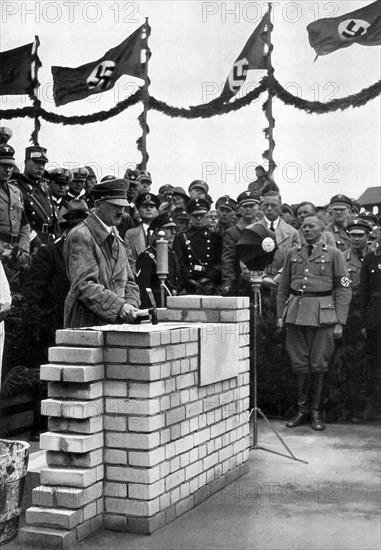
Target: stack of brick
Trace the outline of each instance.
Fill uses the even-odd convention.
[[[48,399],[42,402],[42,414],[49,416],[49,431],[41,435],[40,447],[46,450],[46,459],[48,467],[41,470],[41,485],[33,490],[32,498],[33,506],[26,511],[26,526],[20,530],[20,542],[31,545],[35,543],[68,548],[102,527],[103,509],[103,478],[104,474],[103,455],[104,440],[103,423],[103,382],[104,378],[103,347],[104,337],[103,332],[80,330],[76,331],[58,331],[56,341],[59,346],[49,349],[50,364],[41,366],[40,379],[48,381]]]
[[[160,314],[169,321],[156,325],[125,325],[110,327],[104,331],[66,330],[57,333],[57,347],[50,350],[51,364],[41,369],[42,378],[49,380],[49,399],[43,403],[43,413],[50,416],[49,427],[51,432],[41,436],[41,446],[47,450],[49,468],[42,473],[42,486],[34,490],[34,507],[26,511],[28,526],[22,529],[22,540],[30,542],[34,532],[36,542],[45,532],[47,541],[53,541],[52,536],[61,537],[63,547],[87,536],[100,525],[102,514],[104,528],[142,533],[150,533],[175,519],[207,498],[213,493],[247,472],[249,445],[249,323],[248,298],[178,297],[169,299],[169,309]],[[238,363],[226,378],[200,387],[200,349],[208,349],[208,334],[213,334],[215,339],[227,328],[234,331]],[[221,338],[221,349],[228,344]]]

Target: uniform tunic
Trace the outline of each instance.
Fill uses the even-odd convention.
[[[0,247],[6,249],[13,250],[16,246],[19,252],[29,255],[30,244],[29,239],[30,233],[30,229],[25,212],[22,194],[19,188],[14,183],[6,183],[2,182],[0,186]],[[2,238],[2,234],[11,238]]]
[[[17,181],[11,181],[16,184],[22,191],[26,215],[31,229],[37,233],[37,237],[33,243],[37,246],[44,244],[52,244],[58,234],[57,222],[55,208],[51,195],[44,188],[38,181],[32,180],[23,174],[18,177]]]
[[[222,238],[220,234],[214,233],[207,227],[199,228],[192,227],[186,232],[176,234],[174,241],[173,248],[179,260],[181,269],[181,275],[180,288],[192,293],[195,290],[190,278],[197,282],[204,278],[208,278],[214,286],[219,285],[221,278],[221,268]]]
[[[239,256],[238,257],[236,246],[241,237],[244,226],[239,223],[229,228],[223,235],[223,247],[221,268],[222,270],[222,286],[230,289],[230,293],[234,295],[247,295],[250,291],[250,283],[247,281],[241,278],[241,268]]]
[[[339,323],[345,326],[351,296],[350,283],[343,255],[339,250],[320,241],[314,245],[311,256],[308,256],[307,245],[292,248],[287,255],[280,280],[277,299],[277,318],[283,317],[286,324],[286,347],[291,359],[294,370],[299,372],[320,371],[326,371],[334,350],[333,331],[335,324]],[[292,292],[299,293],[296,297]]]
[[[343,252],[350,247],[350,239],[346,231],[343,227],[333,223],[329,223],[325,229],[333,234],[336,242],[336,247]]]

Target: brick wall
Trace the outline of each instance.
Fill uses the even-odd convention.
[[[21,539],[30,543],[55,542],[64,548],[86,537],[101,527],[140,533],[149,533],[180,516],[247,471],[249,439],[248,409],[249,405],[249,325],[248,298],[186,297],[169,298],[168,309],[160,312],[161,322],[157,325],[117,325],[99,330],[65,330],[57,332],[57,347],[50,349],[49,356],[50,364],[41,367],[41,378],[49,381],[49,398],[42,403],[42,413],[49,416],[49,432],[41,436],[41,448],[46,449],[48,467],[41,472],[41,486],[33,490],[33,507],[26,511],[27,526],[20,530]],[[208,358],[207,350],[217,343],[222,349],[236,347],[238,366],[233,374],[222,374],[224,379],[203,386],[199,385],[199,370],[213,364],[213,357]],[[205,364],[199,366],[201,354]]]

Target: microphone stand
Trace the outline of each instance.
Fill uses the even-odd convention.
[[[165,306],[165,290],[169,291],[165,283],[169,272],[168,265],[168,242],[165,238],[164,239],[165,235],[164,231],[158,231],[159,239],[157,239],[155,244],[156,248],[156,272],[158,277],[160,281],[160,304],[163,309]]]
[[[308,462],[298,458],[294,455],[285,442],[270,422],[262,410],[258,407],[257,392],[258,349],[259,333],[259,322],[262,312],[261,303],[261,285],[263,272],[259,271],[250,271],[250,282],[253,293],[253,300],[252,307],[253,311],[252,330],[251,379],[251,384],[253,392],[254,406],[249,415],[249,423],[252,416],[253,418],[253,444],[249,450],[263,450],[303,463],[308,464]],[[284,454],[264,447],[258,446],[258,414],[265,420],[267,424],[288,452],[289,455]]]

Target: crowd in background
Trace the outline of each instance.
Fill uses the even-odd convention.
[[[217,294],[222,296],[251,295],[250,272],[238,256],[236,246],[244,229],[255,223],[261,224],[276,237],[277,248],[273,259],[263,272],[263,293],[276,294],[285,261],[290,250],[307,245],[303,225],[308,218],[316,216],[324,226],[321,239],[325,245],[335,247],[343,254],[352,291],[351,311],[361,309],[362,315],[355,327],[350,313],[345,339],[349,341],[368,330],[368,342],[380,342],[380,319],[369,320],[369,302],[376,300],[379,308],[381,293],[380,219],[372,212],[363,211],[358,201],[341,194],[331,197],[326,205],[315,205],[308,201],[290,205],[282,202],[280,189],[262,166],[257,166],[255,179],[235,197],[227,195],[212,198],[208,184],[199,178],[183,186],[169,184],[155,185],[148,170],[128,169],[124,175],[128,204],[118,216],[118,237],[124,243],[130,268],[140,292],[141,307],[150,306],[146,288],[152,288],[158,304],[162,306],[159,280],[156,274],[156,241],[164,237],[169,245],[168,271],[166,294]],[[0,131],[0,258],[12,294],[21,296],[24,310],[35,323],[34,350],[28,366],[36,368],[47,360],[47,348],[54,344],[55,331],[64,326],[64,305],[70,286],[64,254],[65,241],[72,228],[84,222],[96,205],[96,190],[118,179],[111,175],[104,175],[99,181],[90,166],[77,167],[70,171],[64,168],[44,170],[48,161],[47,150],[39,146],[26,147],[24,172],[20,174],[15,162],[15,152],[10,142],[12,131],[3,127]],[[380,357],[370,345],[367,354],[372,362],[378,361]],[[360,298],[360,277],[365,265],[368,274],[363,276],[363,290]],[[1,305],[2,321],[11,308]],[[38,431],[40,420],[37,413],[34,432]],[[354,410],[354,419],[361,421],[360,415]]]

